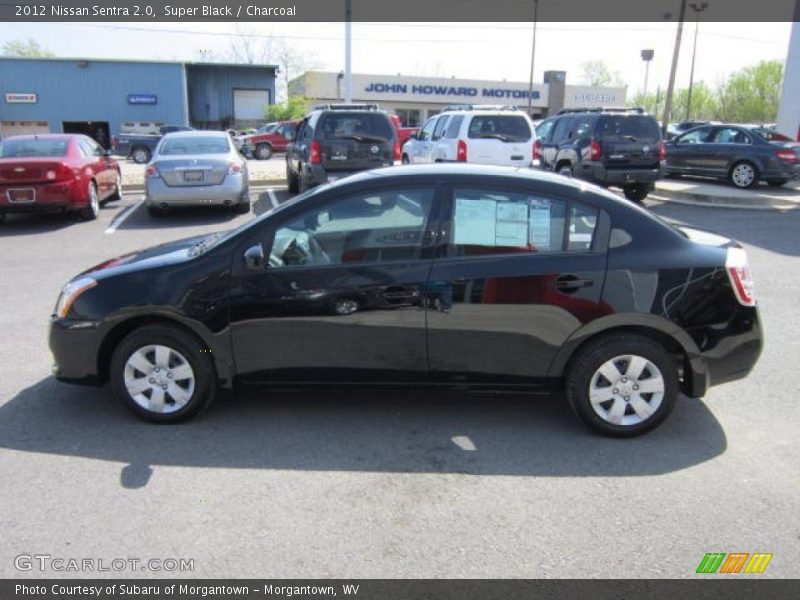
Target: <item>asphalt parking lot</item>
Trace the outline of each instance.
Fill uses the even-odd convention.
[[[798,577],[800,560],[800,452],[796,441],[800,412],[795,375],[800,354],[800,211],[739,211],[650,202],[649,207],[666,218],[729,235],[744,243],[749,253],[765,328],[766,349],[750,378],[712,389],[704,400],[682,398],[668,422],[650,435],[631,440],[604,439],[583,428],[561,398],[452,392],[361,391],[247,392],[223,399],[197,420],[181,426],[153,426],[136,420],[104,390],[63,385],[49,377],[51,359],[46,341],[47,321],[62,285],[73,275],[105,259],[160,242],[235,226],[287,198],[285,190],[253,190],[253,212],[246,216],[213,209],[180,211],[154,220],[133,193],[104,207],[98,220],[87,224],[57,216],[10,216],[0,230],[2,258],[0,376],[1,577],[74,577],[80,573],[17,571],[13,557],[24,553],[73,558],[193,558],[195,569],[184,577],[670,577],[691,577],[706,552],[767,552],[775,554],[763,577]],[[129,570],[93,576],[154,576],[151,572]]]

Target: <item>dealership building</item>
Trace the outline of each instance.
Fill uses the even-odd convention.
[[[161,125],[186,125],[210,129],[239,128],[263,123],[266,106],[274,102],[276,65],[258,65],[91,59],[34,59],[1,57],[0,62],[0,138],[23,133],[86,133],[107,144],[111,136],[124,132],[149,132]]]
[[[382,108],[399,116],[404,126],[415,127],[447,106],[457,104],[484,104],[516,106],[527,110],[529,82],[491,81],[425,77],[352,74],[352,96],[354,102],[378,103]],[[560,109],[605,106],[624,106],[626,101],[626,87],[595,87],[566,85],[566,71],[545,71],[543,83],[534,83],[531,95],[532,118],[539,118],[557,113]],[[310,71],[289,82],[290,93],[307,97],[315,103],[342,102],[344,97],[343,73]]]

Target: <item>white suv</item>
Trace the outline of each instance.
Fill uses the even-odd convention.
[[[531,167],[536,139],[533,123],[524,112],[513,107],[470,105],[452,106],[427,120],[422,128],[404,144],[401,157],[404,164],[420,164],[442,162],[464,162],[506,166]]]

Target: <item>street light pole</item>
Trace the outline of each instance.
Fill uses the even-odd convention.
[[[530,66],[529,86],[528,93],[527,112],[529,117],[531,117],[532,107],[533,80],[534,76],[534,66],[536,43],[536,36],[538,17],[538,0],[533,0],[534,4],[534,15],[532,37],[532,44]]]
[[[662,137],[666,138],[666,133],[672,107],[672,99],[681,41],[687,2],[687,0],[681,0],[676,37],[667,92],[666,91],[665,105],[662,122]],[[669,15],[664,16],[669,18]]]
[[[696,23],[694,35],[694,42],[691,66],[689,87],[688,92],[686,114],[686,121],[690,120],[691,116],[691,107],[695,61],[700,15],[700,13],[708,7],[708,2],[701,2],[699,3],[692,3],[688,6],[695,12],[696,18]]]
[[[644,85],[643,95],[646,99],[647,93],[649,73],[649,65],[654,56],[654,49],[642,49],[641,52],[641,57],[646,65]]]

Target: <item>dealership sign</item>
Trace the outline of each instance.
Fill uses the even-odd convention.
[[[157,105],[157,96],[152,94],[129,94],[128,97],[128,104],[145,105]]]
[[[401,94],[468,97],[501,98],[528,99],[528,90],[499,87],[481,87],[421,84],[387,83],[371,82],[364,88],[364,92],[375,94]],[[536,99],[540,97],[539,91],[535,90],[531,94],[531,98]]]
[[[5,103],[37,103],[38,98],[36,93],[15,93],[5,93]]]

